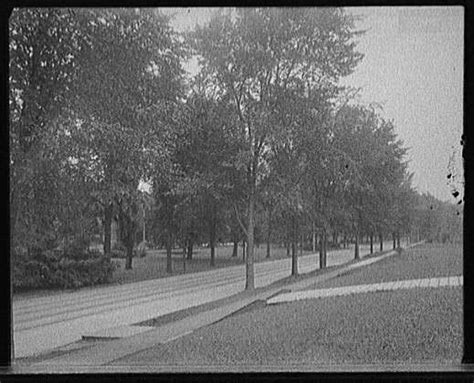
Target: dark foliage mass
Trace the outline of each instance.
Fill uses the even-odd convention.
[[[445,242],[460,241],[462,216],[454,207],[413,191],[403,143],[396,136],[394,123],[383,118],[377,105],[358,105],[354,98],[355,90],[341,87],[338,80],[352,73],[364,57],[357,49],[356,19],[342,8],[244,8],[216,11],[209,23],[180,35],[170,27],[169,19],[156,9],[19,8],[13,11],[9,24],[10,186],[12,253],[16,267],[15,278],[21,286],[72,286],[105,281],[112,256],[126,257],[125,269],[132,269],[134,253],[144,257],[148,246],[164,247],[167,252],[167,273],[173,273],[172,250],[179,246],[185,259],[192,259],[194,247],[206,244],[210,250],[210,267],[216,266],[216,246],[232,241],[234,258],[241,244],[246,265],[248,290],[254,288],[254,247],[265,242],[269,259],[273,243],[285,248],[292,257],[292,274],[297,274],[298,248],[320,249],[322,269],[326,264],[326,249],[355,243],[354,257],[359,258],[359,241],[382,242],[389,237],[398,244],[401,236]],[[192,78],[184,74],[183,61],[197,56],[201,71]],[[81,241],[80,260],[74,260],[66,250]],[[104,260],[87,249],[101,248]]]
[[[14,291],[20,291],[32,289],[65,288],[65,289],[76,288],[106,283],[110,281],[116,266],[111,260],[105,257],[100,253],[96,251],[71,252],[66,255],[48,250],[36,253],[32,256],[22,259],[18,257],[14,260],[13,271],[13,285]]]

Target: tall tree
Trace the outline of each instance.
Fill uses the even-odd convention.
[[[387,217],[397,222],[397,206],[396,197],[406,176],[406,164],[403,159],[406,152],[401,141],[397,140],[392,123],[385,121],[379,117],[374,108],[370,107],[350,105],[344,108],[335,126],[334,134],[336,149],[345,155],[347,169],[354,175],[349,179],[346,197],[352,212],[352,221],[356,239],[355,258],[359,257],[358,243],[361,235],[365,232],[369,233],[376,228],[380,231],[387,223]]]
[[[193,34],[195,52],[200,55],[204,73],[215,80],[215,84],[226,98],[230,99],[238,119],[238,130],[245,147],[242,158],[247,174],[246,192],[248,220],[246,224],[248,251],[246,262],[246,289],[254,289],[254,245],[255,205],[259,190],[259,182],[265,170],[265,154],[272,145],[291,133],[288,126],[277,119],[275,112],[289,88],[296,88],[305,83],[336,82],[339,77],[350,73],[362,57],[355,50],[353,24],[353,18],[340,9],[329,8],[293,9],[260,8],[248,9],[241,8],[213,18],[208,25],[201,27]]]
[[[48,148],[48,139],[54,136],[53,124],[68,105],[69,96],[73,93],[76,78],[78,37],[76,31],[77,21],[67,9],[35,8],[18,8],[13,10],[9,22],[9,93],[10,115],[10,198],[12,245],[18,244],[27,238],[18,239],[18,235],[26,230],[31,232],[33,221],[42,215],[31,214],[31,208],[38,205],[34,198],[42,178],[36,171],[40,169],[44,149],[49,153],[49,159],[55,144]],[[42,227],[39,222],[37,227]],[[26,219],[28,215],[32,219]]]
[[[173,111],[181,93],[181,74],[180,59],[183,54],[180,44],[168,25],[168,19],[151,9],[142,10],[122,9],[92,9],[75,11],[83,36],[81,40],[79,61],[81,68],[78,80],[81,85],[78,89],[74,108],[77,118],[76,138],[82,149],[84,158],[96,168],[101,187],[94,191],[94,195],[103,208],[105,237],[104,244],[104,254],[110,254],[110,229],[114,209],[120,209],[122,215],[130,210],[125,203],[135,204],[136,190],[140,181],[148,181],[160,170],[166,174],[169,166],[167,145],[172,138],[169,131],[172,125]],[[88,158],[84,154],[85,150],[89,152]]]
[[[215,266],[215,249],[219,232],[221,232],[221,223],[225,216],[224,205],[232,193],[232,185],[236,187],[235,178],[235,170],[232,165],[232,161],[238,153],[239,143],[235,138],[231,128],[232,120],[229,121],[229,105],[223,100],[217,100],[208,95],[194,91],[188,98],[186,102],[187,123],[183,125],[177,146],[175,160],[182,173],[179,183],[179,187],[182,193],[187,195],[188,200],[192,200],[194,205],[198,206],[197,214],[201,222],[205,223],[207,241],[211,250],[211,266]]]

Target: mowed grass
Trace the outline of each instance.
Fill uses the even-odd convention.
[[[458,288],[437,288],[375,293],[304,301],[265,307],[230,317],[218,323],[198,330],[184,337],[130,356],[116,362],[123,365],[150,365],[191,367],[196,366],[296,366],[341,365],[383,363],[444,364],[460,363],[462,356],[462,290]]]
[[[378,283],[382,282],[409,279],[414,279],[462,275],[463,266],[462,255],[462,245],[450,245],[424,244],[402,252],[402,253],[388,258],[368,267],[361,268],[336,278],[319,283],[310,288],[326,288],[360,284]]]
[[[427,364],[444,365],[461,363],[462,354],[462,289],[458,287],[442,287],[438,288],[421,288],[307,300],[276,305],[255,304],[253,308],[239,312],[217,323],[200,329],[179,339],[152,348],[117,361],[115,364],[128,365],[142,365],[179,366],[190,369],[204,366],[283,367],[314,367],[331,365],[378,364]],[[442,254],[452,254],[449,246],[425,245],[409,251],[390,263],[386,262],[383,271],[391,270],[391,274],[383,274],[381,270],[382,265],[375,264],[353,274],[366,273],[367,279],[356,279],[362,283],[380,282],[380,276],[388,279],[389,275],[402,279],[458,274],[461,270],[459,261],[446,261]],[[426,258],[430,252],[434,254],[430,264],[426,265]],[[420,271],[425,266],[435,275]],[[410,261],[406,260],[411,254],[414,258]],[[403,262],[410,262],[408,267]]]
[[[129,283],[187,273],[185,274],[232,266],[243,265],[244,261],[242,255],[242,247],[239,246],[237,257],[232,257],[233,245],[220,245],[216,249],[215,267],[210,267],[210,249],[203,247],[196,247],[193,252],[193,260],[185,260],[185,267],[183,263],[182,249],[176,249],[172,251],[172,265],[173,271],[170,275],[166,270],[166,254],[165,250],[148,250],[146,257],[141,258],[137,257],[133,258],[132,270],[125,270],[125,259],[114,259],[112,260],[120,266],[114,273],[112,283]],[[266,245],[262,245],[255,247],[254,254],[255,262],[270,261],[278,259],[287,258],[287,254],[286,249],[275,245],[271,245],[271,257],[266,259]],[[313,253],[304,250],[303,255]]]

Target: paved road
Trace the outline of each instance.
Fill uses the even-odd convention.
[[[206,303],[230,296],[244,290],[245,284],[245,265],[241,265],[209,271],[121,285],[84,289],[74,292],[68,292],[40,297],[21,297],[13,300],[14,345],[16,358],[39,354],[79,340],[83,334],[119,326],[132,324],[180,310]],[[291,258],[255,264],[255,287],[266,286],[289,275],[291,268]],[[353,259],[353,249],[328,252],[328,266],[343,264]],[[306,273],[319,268],[319,257],[315,254],[299,257],[299,273]],[[368,254],[368,246],[361,246],[361,256]],[[389,250],[391,242],[387,242],[383,247]]]

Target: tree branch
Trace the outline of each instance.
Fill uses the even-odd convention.
[[[247,235],[248,237],[248,232],[245,226],[241,220],[240,215],[237,208],[235,201],[232,205],[233,205],[235,215],[239,224],[243,231],[246,237]]]

